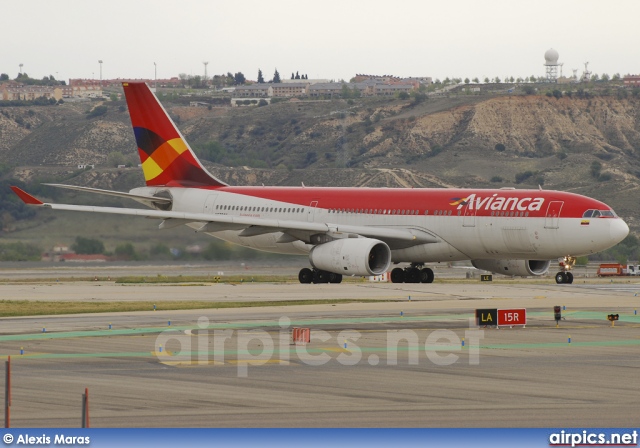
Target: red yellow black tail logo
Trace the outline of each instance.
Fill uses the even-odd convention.
[[[122,83],[130,113],[132,124],[145,179],[147,186],[180,186],[189,187],[208,186],[213,187],[227,185],[210,174],[201,164],[158,100],[145,83]]]

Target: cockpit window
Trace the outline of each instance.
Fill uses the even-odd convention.
[[[595,210],[592,209],[585,211],[583,215],[583,218],[616,218],[617,216],[613,210]]]
[[[591,218],[593,215],[594,210],[591,209],[584,212],[583,217],[584,218]]]

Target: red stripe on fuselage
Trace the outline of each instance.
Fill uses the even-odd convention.
[[[219,187],[215,191],[244,195],[305,206],[317,201],[317,207],[327,209],[368,210],[419,210],[418,214],[444,212],[452,211],[451,216],[458,216],[458,212],[463,215],[473,210],[476,216],[493,216],[498,212],[527,212],[529,217],[545,217],[550,203],[555,201],[563,203],[559,216],[565,218],[581,218],[587,209],[611,210],[609,206],[600,201],[572,193],[547,190],[501,190],[447,189],[340,188],[286,187]],[[473,201],[473,206],[468,201],[454,205],[450,204],[470,197]]]

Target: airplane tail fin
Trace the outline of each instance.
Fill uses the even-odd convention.
[[[142,82],[124,82],[123,87],[129,111],[145,179],[147,186],[217,187],[228,185],[211,175],[202,165],[163,107],[147,85]]]

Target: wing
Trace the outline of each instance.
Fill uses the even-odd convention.
[[[228,230],[240,231],[239,236],[248,237],[264,234],[280,232],[284,234],[278,241],[282,243],[300,240],[315,244],[323,241],[314,241],[313,235],[321,234],[349,234],[379,239],[385,242],[393,249],[409,247],[414,245],[440,242],[438,238],[420,229],[395,228],[366,226],[346,225],[290,220],[284,220],[212,214],[126,208],[91,206],[45,203],[17,187],[10,187],[26,204],[58,210],[62,210],[127,215],[163,219],[160,228],[170,228],[183,224],[202,223],[196,230],[202,232],[216,232]],[[116,196],[129,197],[138,195],[129,195],[125,193],[111,192]],[[139,197],[153,202],[156,197]],[[73,189],[86,190],[82,186]]]
[[[46,183],[44,185],[60,188],[78,191],[111,196],[131,199],[139,202],[152,208],[156,208],[154,206],[163,204],[167,205],[171,204],[172,200],[168,198],[156,196],[145,196],[109,190],[99,189],[87,187],[69,185]]]

